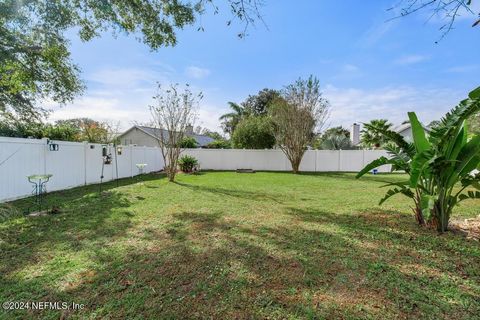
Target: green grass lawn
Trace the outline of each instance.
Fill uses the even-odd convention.
[[[90,186],[49,194],[48,203],[61,207],[59,215],[11,218],[0,224],[0,301],[63,301],[86,304],[81,311],[0,311],[2,319],[24,318],[151,319],[197,318],[234,319],[323,319],[480,319],[480,244],[451,233],[440,235],[416,226],[407,199],[397,196],[381,207],[376,205],[386,190],[378,186],[406,177],[399,175],[370,176],[357,181],[352,174],[306,174],[272,173],[240,174],[229,172],[207,172],[197,175],[178,175],[178,183],[169,183],[160,175],[145,176],[143,184],[134,179],[122,180],[117,188],[115,183],[104,184],[104,193],[98,194],[98,186]],[[454,214],[468,217],[480,214],[479,202],[466,201]],[[15,207],[26,208],[26,200],[13,202]]]

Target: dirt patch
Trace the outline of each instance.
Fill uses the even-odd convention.
[[[451,231],[465,235],[467,239],[472,239],[480,242],[480,215],[475,218],[465,219],[455,219],[450,222],[449,228]]]

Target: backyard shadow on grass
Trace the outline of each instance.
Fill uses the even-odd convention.
[[[173,205],[162,212],[165,216],[156,223],[137,225],[133,231],[129,207],[136,201],[147,202],[149,198],[128,197],[113,191],[106,193],[113,198],[107,204],[100,198],[87,202],[88,194],[75,201],[76,210],[63,214],[67,220],[55,222],[42,218],[26,226],[8,226],[8,242],[0,244],[9,254],[9,259],[15,259],[15,252],[20,254],[16,261],[1,262],[7,277],[1,278],[0,295],[4,300],[57,301],[73,301],[86,304],[82,311],[36,311],[32,316],[55,318],[63,317],[128,319],[132,318],[181,319],[253,319],[318,318],[323,319],[474,318],[480,313],[480,275],[478,269],[480,250],[477,243],[466,243],[459,237],[448,235],[440,237],[416,226],[411,218],[397,211],[385,211],[375,208],[352,214],[340,214],[316,208],[287,206],[279,202],[274,215],[266,213],[258,220],[238,214],[229,214],[229,208],[206,211],[202,208]],[[69,275],[69,257],[53,257],[48,270],[34,270],[31,277],[8,278],[8,274],[43,257],[34,254],[50,243],[73,252],[78,248],[85,248],[88,262],[80,273]],[[270,200],[272,194],[232,190],[178,183],[182,187],[191,189],[198,198],[197,191],[250,200]],[[26,314],[16,310],[8,315],[21,318]],[[32,235],[31,230],[41,231]],[[32,252],[22,253],[26,248]]]
[[[100,267],[91,274],[83,276],[75,287],[64,292],[48,291],[48,299],[74,299],[86,304],[88,309],[80,312],[77,316],[86,316],[93,311],[99,317],[125,318],[139,317],[150,318],[220,318],[224,319],[283,318],[374,318],[382,319],[419,318],[441,315],[445,317],[472,318],[480,311],[478,300],[480,289],[474,284],[479,275],[473,269],[463,270],[470,280],[463,280],[449,263],[452,252],[446,250],[450,244],[443,238],[421,233],[412,239],[408,228],[404,232],[392,228],[398,216],[394,214],[371,214],[341,215],[308,209],[300,210],[293,208],[287,213],[293,217],[290,226],[279,227],[256,225],[246,225],[239,221],[226,220],[222,212],[206,213],[191,211],[175,213],[170,224],[150,234],[157,245],[141,249],[136,248],[119,255],[114,251],[98,251],[92,258]],[[478,248],[467,246],[468,250],[478,253]],[[436,254],[438,261],[425,258]]]
[[[300,175],[310,176],[317,177],[326,177],[334,179],[338,179],[354,181],[361,181],[365,180],[379,182],[387,184],[392,182],[392,180],[396,180],[401,181],[409,179],[405,175],[400,173],[398,174],[384,174],[380,173],[375,175],[371,174],[366,175],[359,179],[355,179],[356,173],[350,172],[301,172]]]
[[[257,201],[267,200],[275,202],[281,204],[282,202],[278,200],[278,196],[268,193],[259,191],[255,191],[255,192],[237,189],[230,189],[217,187],[213,187],[201,185],[196,185],[179,182],[176,181],[175,183],[180,186],[190,189],[196,192],[204,192],[211,193],[219,195]]]
[[[84,249],[85,245],[95,242],[97,245],[106,244],[123,235],[132,226],[131,220],[135,215],[129,208],[133,202],[144,201],[142,197],[128,197],[120,191],[114,190],[117,185],[116,181],[103,184],[101,193],[95,192],[100,186],[94,185],[57,192],[48,193],[45,201],[49,206],[61,204],[59,208],[60,213],[37,217],[22,217],[20,223],[16,223],[14,220],[5,222],[0,229],[0,249],[2,261],[0,265],[0,271],[2,278],[25,268],[30,269],[34,268],[35,264],[46,260],[43,252],[48,252],[57,247],[61,250],[66,250],[70,252],[74,252]],[[28,199],[18,201],[12,204],[21,208],[28,205]],[[131,179],[124,179],[119,182],[119,186],[126,186],[136,182]],[[153,175],[148,177],[151,181],[159,179]]]

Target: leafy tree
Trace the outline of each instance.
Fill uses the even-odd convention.
[[[2,113],[0,116],[0,136],[12,137],[23,138],[35,138],[39,139],[44,137],[44,130],[45,126],[43,123],[32,118],[24,115],[16,116],[15,114],[7,113]]]
[[[275,144],[275,139],[271,122],[269,118],[265,117],[257,117],[251,116],[241,121],[238,125],[232,136],[232,143],[235,148],[244,149],[271,149]]]
[[[228,102],[229,106],[229,107],[234,111],[223,115],[218,119],[222,121],[222,127],[225,133],[232,135],[240,121],[249,115],[248,111],[244,108],[244,106],[237,104],[233,102]]]
[[[231,142],[227,140],[221,139],[220,140],[216,140],[206,145],[205,148],[210,149],[231,149]]]
[[[112,143],[114,139],[114,126],[106,122],[102,122],[98,121],[88,118],[73,118],[75,119],[61,120],[57,121],[56,124],[57,127],[65,127],[72,128],[76,133],[74,140],[77,141],[87,141],[91,143]]]
[[[312,76],[307,79],[299,79],[294,83],[286,87],[282,93],[282,97],[276,100],[270,108],[270,113],[274,129],[274,134],[277,144],[286,155],[290,162],[294,173],[298,173],[301,161],[307,148],[311,143],[315,135],[314,132],[322,128],[329,114],[329,102],[322,96],[318,79]]]
[[[370,123],[365,123],[361,133],[360,141],[362,145],[367,148],[379,148],[389,141],[385,136],[378,132],[378,129],[389,130],[393,125],[385,119],[376,119],[369,122]]]
[[[26,113],[38,117],[45,111],[38,107],[39,103],[47,99],[62,104],[71,101],[85,89],[79,77],[79,69],[70,59],[69,43],[64,33],[69,30],[78,30],[79,39],[88,41],[109,29],[114,33],[132,34],[155,51],[164,46],[174,46],[177,42],[176,31],[195,23],[197,17],[205,12],[210,5],[214,11],[219,11],[212,0],[185,1],[171,0],[132,1],[88,1],[66,0],[61,1],[31,0],[4,0],[0,4],[0,111]],[[234,17],[239,19],[246,27],[257,19],[261,19],[258,9],[260,0],[226,0]],[[245,31],[238,35],[244,35]]]
[[[280,97],[280,92],[276,90],[268,89],[264,89],[260,91],[255,95],[250,95],[242,105],[243,105],[247,113],[255,116],[259,116],[266,115],[270,106],[276,99]]]
[[[198,146],[198,144],[196,140],[192,137],[184,137],[182,141],[180,143],[180,147],[183,148],[197,148]]]
[[[381,165],[390,164],[396,169],[404,169],[410,176],[409,181],[394,183],[395,187],[387,192],[381,203],[392,196],[401,193],[413,199],[415,203],[415,210],[417,221],[422,224],[427,224],[435,228],[440,232],[446,231],[453,208],[462,201],[469,199],[480,199],[480,174],[472,174],[473,170],[480,169],[480,135],[475,134],[468,138],[468,132],[465,123],[468,118],[480,111],[480,87],[470,93],[468,98],[464,100],[442,118],[441,123],[432,129],[428,136],[414,112],[408,113],[412,127],[414,143],[408,143],[399,135],[391,131],[379,128],[398,147],[392,152],[392,158],[382,157],[369,164],[359,173],[357,177],[361,176],[372,169]]]
[[[64,120],[60,120],[53,124],[45,123],[34,118],[17,116],[11,113],[4,113],[0,118],[0,136],[4,136],[26,138],[30,137],[39,139],[44,138],[48,138],[53,140],[70,141],[87,141],[93,143],[109,143],[113,142],[114,128],[115,127],[106,122],[100,122],[87,118],[83,118]]]
[[[78,141],[80,134],[80,129],[68,124],[57,124],[53,125],[49,124],[44,127],[43,133],[44,137],[48,137],[48,138],[53,140],[68,141]]]

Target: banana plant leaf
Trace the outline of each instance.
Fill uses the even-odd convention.
[[[387,191],[386,195],[380,200],[379,205],[381,205],[387,200],[391,197],[400,193],[410,198],[414,198],[414,194],[413,191],[407,188],[395,188]]]

